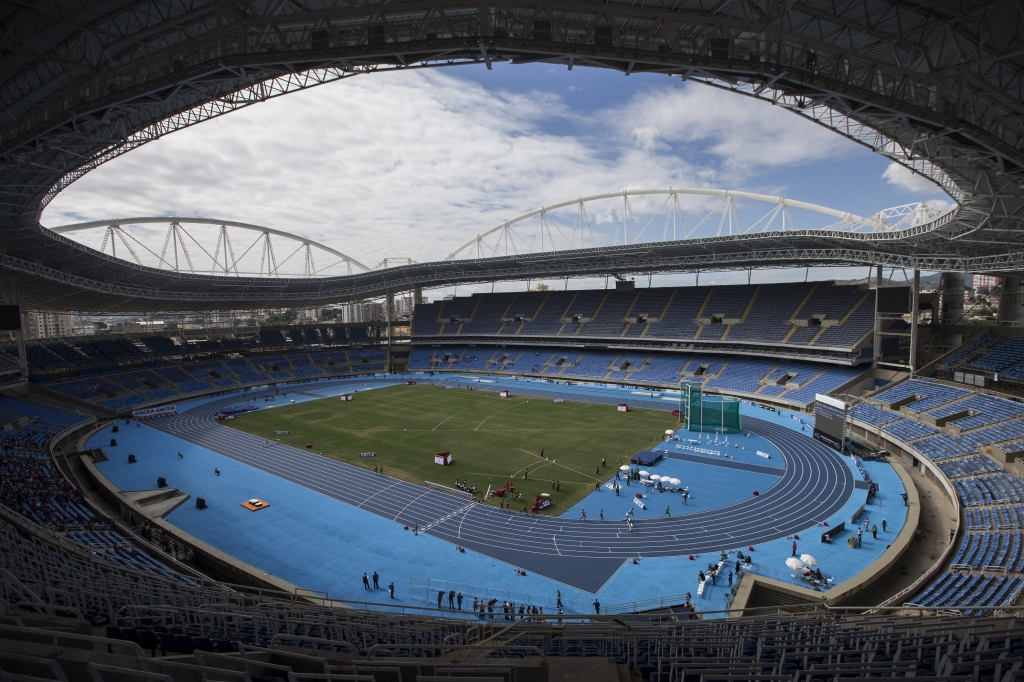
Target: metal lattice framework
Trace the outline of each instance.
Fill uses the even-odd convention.
[[[189,0],[125,2],[30,0],[0,8],[0,268],[18,284],[23,302],[33,308],[123,311],[162,308],[256,307],[348,299],[402,287],[524,277],[559,276],[750,265],[856,263],[996,273],[1021,270],[1021,212],[1024,207],[1024,11],[1015,1],[965,2],[722,0],[587,3],[574,1],[471,4],[451,0],[341,1],[210,3]],[[162,271],[108,256],[40,228],[38,215],[56,193],[95,166],[170,132],[296,90],[375,71],[468,63],[492,64],[498,60],[662,73],[767,100],[819,123],[939,183],[959,204],[956,213],[892,234],[821,230],[712,238],[660,245],[615,246],[565,253],[415,264],[337,278],[231,278]]]
[[[864,217],[815,204],[780,197],[741,191],[704,188],[667,188],[626,190],[583,197],[542,207],[505,221],[478,235],[448,254],[444,260],[539,252],[623,244],[638,244],[645,236],[647,241],[678,241],[706,235],[716,237],[775,231],[785,232],[797,229],[792,210],[804,211],[831,219],[831,223],[815,228],[831,232],[892,232],[929,223],[941,214],[922,201],[886,209],[870,217]],[[710,211],[701,203],[685,207],[679,197],[714,198]],[[634,208],[636,198],[657,198],[649,211],[639,211]],[[740,218],[742,202],[754,207],[747,212],[759,217],[748,222]],[[607,219],[602,226],[595,211],[601,211]],[[766,212],[757,208],[764,204],[770,205]],[[616,205],[608,209],[609,199]]]
[[[103,234],[97,250],[104,255],[109,244],[111,256],[116,257],[118,242],[136,264],[179,273],[266,277],[320,277],[343,274],[351,275],[354,269],[365,272],[371,268],[330,247],[294,234],[276,229],[231,221],[181,217],[146,217],[79,223],[50,228],[56,234],[76,233],[82,242],[82,233]],[[160,236],[158,230],[146,229],[153,225],[167,226],[158,255],[153,238]],[[275,251],[275,235],[279,247]],[[211,228],[199,232],[196,228]]]

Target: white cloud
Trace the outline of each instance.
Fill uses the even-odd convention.
[[[881,176],[883,180],[905,192],[934,194],[942,191],[937,185],[923,175],[913,172],[904,166],[892,162],[885,170]]]
[[[177,215],[222,218],[288,230],[325,243],[370,265],[387,256],[410,256],[420,261],[438,258],[484,229],[532,208],[576,196],[631,187],[693,184],[691,167],[677,158],[656,156],[628,146],[610,149],[580,136],[547,134],[543,125],[553,119],[574,117],[554,95],[539,93],[528,96],[490,92],[479,86],[438,72],[407,72],[352,79],[263,103],[156,141],[96,169],[64,191],[47,209],[43,224],[54,225],[83,220],[142,215]]]
[[[766,102],[695,84],[679,89],[653,91],[630,102],[616,112],[615,120],[620,121],[641,148],[654,149],[658,143],[698,145],[724,161],[727,166],[739,170],[751,167],[776,167],[803,163],[842,156],[853,145],[836,134],[812,122]]]
[[[116,217],[159,215],[198,216],[245,222],[286,230],[324,243],[371,266],[385,257],[407,256],[419,261],[438,259],[485,229],[534,208],[580,196],[629,188],[707,186],[748,188],[759,173],[784,195],[786,182],[782,167],[842,157],[857,146],[824,129],[772,105],[699,85],[648,89],[623,106],[579,113],[552,92],[511,93],[495,91],[439,71],[407,71],[355,78],[269,101],[168,136],[103,165],[66,189],[47,209],[42,222],[48,225]],[[595,207],[591,216],[595,231],[610,238],[620,217],[614,206]],[[665,197],[631,198],[633,211],[656,211]],[[646,240],[670,233],[661,220],[640,224]],[[162,228],[151,233],[155,251],[163,242]],[[719,199],[692,200],[711,211]]]

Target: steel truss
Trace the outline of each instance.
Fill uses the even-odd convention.
[[[567,276],[706,267],[740,267],[790,253],[789,265],[836,262],[828,254],[843,253],[841,262],[999,273],[1020,270],[1021,213],[1024,208],[1024,85],[1022,70],[1024,13],[1010,0],[952,5],[875,0],[851,2],[750,0],[594,4],[574,1],[479,4],[445,1],[348,2],[311,0],[300,5],[259,0],[241,5],[184,0],[173,3],[40,0],[0,9],[0,245],[5,271],[17,277],[24,304],[43,309],[146,309],[156,302],[187,307],[329,299],[393,289],[393,282],[468,281],[511,277]],[[111,258],[39,228],[39,212],[60,190],[97,165],[170,132],[266,99],[351,76],[377,71],[500,61],[578,65],[673,75],[771,101],[834,130],[938,182],[960,205],[954,216],[901,231],[898,238],[876,234],[853,249],[833,248],[839,238],[819,233],[797,250],[786,248],[792,232],[766,251],[749,250],[745,235],[731,237],[714,255],[634,257],[613,251],[556,264],[532,258],[513,267],[502,262],[459,261],[457,273],[437,264],[392,267],[371,286],[360,273],[349,279],[260,283],[245,291],[191,274],[161,272]]]

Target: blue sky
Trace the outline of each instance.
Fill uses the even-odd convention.
[[[242,221],[289,231],[318,240],[371,266],[386,257],[408,256],[418,261],[437,260],[478,233],[520,213],[574,197],[629,188],[702,186],[785,196],[867,216],[884,208],[926,199],[943,208],[953,205],[936,187],[861,146],[770,104],[669,77],[551,66],[496,64],[492,72],[481,66],[385,73],[356,77],[256,105],[163,138],[104,165],[69,187],[47,208],[42,221],[47,225],[126,216],[183,215]],[[610,241],[618,210],[611,204],[593,209],[600,239]],[[811,279],[863,276],[866,268],[811,271]],[[755,282],[804,278],[803,270],[754,273]],[[745,227],[767,210],[762,205],[740,211]],[[820,216],[795,216],[799,227],[823,226]],[[746,281],[746,273],[719,273],[709,281]],[[657,205],[636,201],[634,208],[653,217]],[[693,276],[662,276],[655,283],[688,282]],[[715,202],[695,200],[694,211],[710,212]],[[158,251],[164,234],[156,229],[149,236]],[[661,237],[656,227],[644,237]]]

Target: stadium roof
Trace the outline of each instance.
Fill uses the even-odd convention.
[[[461,282],[709,268],[854,263],[998,273],[1021,269],[1021,211],[1024,206],[1024,82],[1022,78],[1024,12],[1013,2],[856,2],[737,0],[593,4],[573,1],[473,4],[449,1],[337,2],[210,4],[203,2],[65,2],[49,0],[0,9],[0,175],[4,189],[0,225],[0,266],[9,282],[17,280],[23,305],[37,309],[127,311],[295,306],[364,297],[418,285],[436,286]],[[555,63],[667,74],[769,100],[831,128],[938,182],[960,205],[956,213],[900,233],[787,232],[412,265],[334,278],[276,280],[170,273],[115,259],[39,227],[41,210],[62,189],[95,166],[167,133],[272,97],[369,71],[498,61]]]

